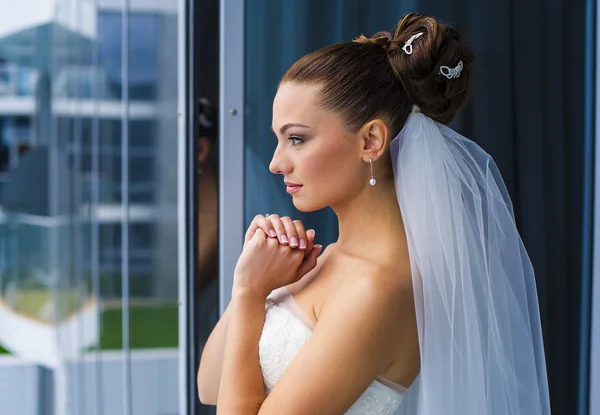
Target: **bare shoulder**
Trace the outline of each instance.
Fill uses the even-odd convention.
[[[306,314],[312,318],[314,324],[318,324],[323,316],[325,311],[334,309],[341,310],[347,309],[343,304],[351,305],[358,311],[360,306],[359,301],[370,305],[370,301],[377,302],[380,310],[387,308],[386,320],[400,318],[399,314],[407,312],[402,305],[408,305],[408,312],[412,306],[412,291],[412,284],[409,271],[400,264],[394,264],[384,265],[375,263],[368,258],[364,258],[348,255],[334,244],[329,246],[325,252],[320,256],[317,266],[300,280],[287,287],[294,295],[295,301]],[[362,298],[368,294],[370,299]]]
[[[341,261],[345,262],[344,270],[347,276],[345,279],[345,284],[355,284],[364,289],[369,290],[373,295],[391,297],[402,295],[407,291],[412,291],[412,281],[410,269],[410,265],[396,261],[391,261],[385,264],[375,262],[362,258],[345,257]]]
[[[331,298],[323,307],[323,312],[328,308],[338,307],[343,303],[349,303],[364,311],[370,310],[369,313],[373,313],[373,318],[385,317],[386,320],[395,320],[406,313],[406,309],[410,310],[413,306],[413,293],[411,276],[409,270],[387,265],[376,264],[362,260],[350,260],[349,268],[345,274],[343,283]]]

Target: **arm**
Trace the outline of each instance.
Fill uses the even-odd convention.
[[[219,394],[218,415],[262,415],[281,414],[298,415],[312,413],[327,415],[337,415],[346,412],[368,387],[393,361],[395,340],[404,331],[410,329],[410,320],[402,316],[411,315],[413,305],[410,278],[378,278],[382,276],[366,276],[352,279],[340,290],[322,312],[316,329],[281,377],[270,395],[265,399],[258,357],[258,344],[264,319],[264,308],[259,307],[260,301],[249,298],[240,299],[232,310],[229,333],[236,341],[227,343],[221,382],[227,385],[227,393]]]
[[[216,405],[224,355],[231,304],[230,302],[221,318],[211,333],[203,351],[197,375],[197,386],[198,396],[201,402],[206,405]],[[273,215],[268,219],[261,215],[257,215],[254,219],[247,232],[245,238],[244,247],[250,241],[259,228],[267,235],[271,230],[275,230],[277,235],[284,234],[307,240],[306,255],[313,250],[315,234],[314,230],[305,231],[303,224],[299,221],[293,221],[288,217],[281,218],[277,215]],[[200,259],[204,258],[202,248],[206,246],[200,243]],[[303,275],[310,267],[299,271],[299,276]],[[208,250],[215,248],[209,243]],[[214,237],[208,242],[212,242]]]
[[[198,396],[201,402],[206,405],[216,405],[219,388],[223,358],[227,336],[226,335],[230,313],[230,305],[228,305],[222,316],[211,333],[202,353],[201,359],[197,375],[197,384]]]
[[[258,357],[258,345],[264,322],[265,312],[265,300],[262,296],[246,290],[234,290],[230,304],[232,308],[227,333],[228,341],[225,346],[220,389],[217,406],[218,414],[257,414],[260,407],[265,398],[265,394]]]

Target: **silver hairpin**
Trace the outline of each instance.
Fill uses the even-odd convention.
[[[463,62],[461,59],[455,68],[451,68],[447,66],[441,66],[440,69],[440,74],[450,79],[458,78],[460,75],[463,68]]]
[[[421,32],[412,36],[405,44],[402,49],[407,55],[411,55],[413,51],[412,42],[416,39],[423,35],[423,33]]]

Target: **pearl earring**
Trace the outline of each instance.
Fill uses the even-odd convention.
[[[373,160],[371,157],[369,161],[370,163],[371,174],[371,178],[369,182],[369,183],[371,186],[375,186],[376,182],[376,181],[373,175]]]

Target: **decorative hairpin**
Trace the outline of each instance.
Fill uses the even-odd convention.
[[[407,55],[411,55],[413,51],[412,42],[416,39],[423,35],[423,33],[421,32],[412,36],[405,44],[402,49]]]
[[[440,74],[450,79],[458,78],[460,75],[463,68],[463,62],[461,59],[455,68],[451,68],[447,66],[441,66],[440,69]]]

